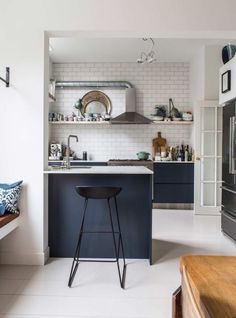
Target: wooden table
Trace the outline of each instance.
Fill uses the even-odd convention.
[[[181,307],[181,311],[173,305],[173,317],[194,318],[236,318],[236,257],[220,256],[182,256],[180,262],[180,269],[182,277],[181,291],[175,299],[181,299],[179,302]]]

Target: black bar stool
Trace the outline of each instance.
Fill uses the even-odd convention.
[[[118,271],[121,288],[125,288],[126,265],[122,238],[120,226],[116,196],[120,193],[122,189],[118,187],[95,187],[77,186],[76,190],[78,194],[85,198],[84,205],[82,220],[77,244],[72,265],[69,279],[68,286],[71,287],[80,262],[116,262],[117,264]],[[100,260],[79,260],[82,237],[84,233],[108,233],[112,234],[113,238],[115,256],[115,260],[110,260],[106,261]],[[108,204],[108,208],[110,217],[111,231],[94,232],[88,231],[83,231],[85,219],[85,216],[89,199],[106,199]],[[118,231],[114,232],[114,227],[110,201],[113,197],[114,198],[116,215],[117,219]],[[122,276],[119,264],[120,252],[121,247],[123,262],[123,267]],[[117,245],[116,241],[115,234],[118,234],[119,237]]]

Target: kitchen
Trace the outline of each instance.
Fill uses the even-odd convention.
[[[83,39],[79,42],[74,39],[50,39],[51,54],[51,77],[57,81],[56,102],[50,103],[50,115],[55,117],[50,119],[49,126],[50,143],[60,142],[67,146],[67,137],[71,134],[78,136],[79,142],[72,141],[72,148],[75,156],[82,159],[85,151],[88,160],[111,165],[132,164],[131,160],[138,159],[136,153],[143,151],[150,153],[149,159],[158,159],[158,153],[153,154],[152,141],[160,130],[167,146],[162,153],[162,157],[167,157],[166,150],[170,147],[193,146],[192,134],[193,128],[192,114],[190,120],[174,121],[163,121],[157,122],[158,116],[151,116],[159,110],[154,107],[164,108],[164,115],[167,119],[171,109],[175,107],[179,110],[179,114],[193,111],[189,99],[189,64],[185,62],[170,62],[137,64],[136,60],[142,50],[149,51],[150,39],[145,41],[141,39]],[[82,86],[87,80],[87,85],[94,85],[95,88],[102,84],[109,85],[109,80],[111,88],[100,88],[110,99],[112,107],[111,116],[115,118],[126,111],[126,107],[143,115],[150,124],[140,125],[118,123],[111,119],[111,125],[106,122],[85,122],[77,121],[81,118],[76,118],[77,122],[59,121],[55,118],[59,113],[67,119],[72,119],[72,114],[81,113],[73,106],[85,95],[94,89]],[[160,200],[167,203],[181,203],[193,206],[193,187],[187,197],[167,198]],[[113,87],[123,81],[127,82],[132,88]],[[189,184],[193,183],[193,164],[191,164],[189,179]],[[118,47],[127,47],[126,55],[121,58],[122,52],[118,51]],[[163,189],[163,191],[172,191],[176,193],[174,189]],[[108,56],[107,61],[102,63],[104,56]],[[68,61],[75,61],[75,58],[79,63],[68,63]],[[174,101],[175,105],[170,104],[170,97]],[[130,161],[122,163],[122,159]],[[69,49],[63,52],[65,46]],[[187,163],[192,161],[191,157]],[[117,163],[114,159],[120,160]],[[87,46],[86,53],[84,51]],[[174,168],[178,169],[178,165]]]
[[[216,168],[221,162],[220,149],[208,147],[217,136],[221,137],[222,130],[220,126],[222,115],[218,102],[218,79],[215,75],[222,64],[220,57],[221,48],[230,40],[190,40],[153,38],[157,52],[157,62],[139,64],[136,60],[142,58],[142,52],[148,52],[149,46],[139,33],[138,37],[123,39],[106,38],[108,46],[103,38],[97,38],[97,45],[91,47],[80,39],[85,52],[81,59],[77,51],[66,59],[53,56],[57,51],[56,42],[51,41],[50,55],[52,63],[49,67],[45,58],[45,86],[44,121],[37,122],[35,114],[31,119],[32,126],[41,127],[41,136],[38,140],[33,128],[24,134],[41,142],[36,144],[42,148],[42,137],[44,132],[44,155],[40,157],[35,146],[33,163],[27,167],[28,174],[33,179],[35,186],[22,193],[32,199],[36,193],[42,204],[34,204],[34,214],[30,212],[33,199],[28,201],[30,208],[25,204],[20,217],[22,221],[21,226],[8,237],[1,241],[1,259],[8,263],[17,238],[25,243],[18,245],[15,260],[23,253],[25,259],[20,263],[43,264],[48,257],[51,237],[51,205],[58,197],[65,212],[76,214],[81,206],[82,201],[74,202],[75,190],[69,192],[67,186],[71,184],[74,189],[77,174],[84,180],[91,182],[91,175],[102,175],[103,182],[108,181],[106,169],[114,169],[112,175],[113,182],[116,168],[117,179],[124,189],[125,195],[133,187],[138,193],[118,198],[118,205],[124,231],[126,235],[124,212],[124,204],[129,196],[128,207],[137,198],[137,207],[143,200],[141,193],[146,194],[145,205],[139,208],[148,212],[143,224],[144,237],[152,238],[152,245],[157,256],[152,267],[146,262],[131,260],[126,275],[129,306],[117,305],[120,316],[153,316],[158,313],[161,317],[170,317],[170,295],[179,284],[178,267],[178,257],[186,253],[222,253],[229,256],[235,251],[228,241],[220,236],[219,229],[220,192],[221,179]],[[64,82],[76,81],[105,82],[129,82],[136,91],[135,111],[144,117],[153,120],[157,109],[164,105],[167,112],[170,98],[180,113],[193,113],[193,121],[171,121],[165,120],[148,124],[115,124],[102,122],[96,112],[96,121],[82,123],[78,110],[74,106],[80,105],[79,100],[92,89],[56,88],[55,101],[48,103],[48,79]],[[95,292],[103,296],[97,301],[107,305],[108,294],[113,295],[114,289],[119,287],[116,272],[111,272],[110,265],[93,267],[85,263],[81,273],[75,275],[79,282],[70,292],[81,293],[81,298],[88,295],[92,289],[90,284],[95,282]],[[44,268],[48,273],[32,268],[32,276],[43,280],[35,290],[32,286],[24,286],[23,292],[26,298],[35,293],[46,294],[46,286],[50,294],[50,286],[67,285],[71,259],[50,259]],[[142,157],[143,152],[150,153],[149,158],[153,158],[153,139],[158,138],[158,132],[161,132],[161,139],[166,140],[167,147],[154,152],[154,174],[159,178],[150,183],[152,172],[141,167],[125,167],[120,170],[121,160],[138,160],[137,153]],[[112,109],[110,121],[124,112],[127,106],[124,89],[98,89],[111,99]],[[195,71],[200,69],[194,54],[204,48],[204,97],[197,97]],[[66,313],[61,305],[63,297],[63,306],[68,309],[67,291],[55,288],[61,297],[57,307],[52,296],[49,306],[39,306],[37,313],[46,315],[49,307],[53,308],[53,314]],[[215,152],[206,155],[198,151],[204,146],[199,141],[198,131],[202,116],[197,112],[203,109],[205,113],[204,125],[211,123],[212,113],[219,126],[210,129],[210,137],[207,125],[199,133],[209,137],[204,149]],[[61,144],[67,146],[69,135],[77,136],[78,140],[70,138],[71,149],[76,157],[83,160],[68,160],[66,150],[62,161],[49,158],[52,143],[56,147],[60,158]],[[9,313],[35,314],[34,308],[29,305],[18,307],[18,301],[10,306]],[[81,313],[92,316],[101,315],[105,312],[101,309],[92,312],[92,306],[79,301]],[[175,149],[178,145],[183,154],[174,157],[182,162],[169,160],[170,147]],[[203,178],[199,171],[201,158],[209,155],[208,165]],[[63,213],[58,215],[54,205],[55,217],[59,228],[67,227]],[[183,145],[193,150],[192,160],[185,161],[182,150]],[[44,162],[43,187],[37,175],[36,166],[43,167],[42,158]],[[157,206],[165,209],[152,210],[151,201],[162,197],[164,202],[154,202]],[[126,297],[117,290],[115,304]],[[42,199],[35,180],[39,180],[44,192]],[[63,244],[66,240],[63,232],[56,243]],[[135,241],[146,250],[147,241]],[[62,46],[68,55],[69,44],[64,44],[62,35]],[[114,308],[108,308],[106,314],[111,317],[114,313]],[[142,181],[135,184],[131,171]],[[69,312],[73,314],[78,314],[73,303]],[[131,52],[122,53],[121,48],[131,47]],[[110,159],[110,164],[116,160],[119,166],[106,166]],[[143,220],[139,216],[136,223],[138,229]],[[71,169],[51,166],[58,165],[67,166],[69,162]],[[134,210],[131,209],[130,225],[133,221]],[[65,194],[62,186],[66,178],[67,182]],[[203,105],[198,108],[194,103],[199,100]],[[161,296],[154,299],[153,294],[159,293],[161,289]],[[141,256],[144,260],[149,259],[150,254]],[[111,48],[116,58],[108,55]],[[211,94],[213,85],[217,94]],[[214,65],[214,73],[208,70]],[[46,57],[49,50],[45,44]],[[150,222],[150,211],[154,213]],[[105,282],[104,289],[98,287]],[[25,164],[19,157],[19,164]],[[27,110],[27,118],[32,114]],[[132,297],[136,297],[136,301],[132,303]],[[55,198],[53,190],[58,191]],[[92,52],[90,61],[88,52]],[[186,196],[178,201],[182,194]],[[48,76],[48,68],[52,74]],[[166,172],[171,176],[168,180]],[[16,166],[12,165],[13,173]],[[35,90],[30,93],[35,96]],[[78,164],[79,168],[72,168]],[[145,171],[143,177],[141,171]],[[28,202],[24,196],[24,202]]]
[[[124,224],[128,222],[127,210],[134,214],[132,232],[129,227],[123,235],[125,242],[134,242],[129,246],[125,243],[125,248],[128,258],[148,258],[152,264],[151,232],[150,221],[151,210],[150,206],[152,200],[155,207],[165,207],[193,209],[194,197],[194,154],[190,142],[193,123],[193,117],[189,103],[189,64],[182,62],[156,63],[155,39],[87,39],[81,40],[60,38],[50,40],[51,60],[50,97],[49,121],[49,242],[51,257],[72,257],[74,243],[76,239],[76,227],[79,222],[75,216],[66,218],[68,211],[60,207],[70,206],[70,211],[76,211],[78,203],[77,196],[71,191],[76,185],[113,184],[106,174],[107,169],[101,168],[103,175],[97,180],[91,176],[96,166],[108,166],[112,170],[121,166],[131,171],[131,180],[135,179],[130,166],[144,166],[155,172],[148,184],[152,183],[152,188],[144,187],[138,180],[145,177],[141,175],[132,185],[126,176],[123,182],[116,173],[111,177],[116,179],[114,185],[119,185],[126,192],[124,210],[121,214],[121,222]],[[66,172],[60,171],[61,177],[57,176],[59,169],[80,167],[79,174],[86,168],[86,178],[71,180],[78,171],[73,169],[73,175],[70,179]],[[117,47],[128,47],[122,63]],[[78,61],[85,59],[93,62],[68,63],[69,59],[74,62],[75,57]],[[99,244],[93,249],[97,252],[91,256],[98,257],[100,249]],[[141,61],[135,59],[140,50],[148,52],[141,54]],[[63,220],[64,228],[56,221],[59,215]],[[112,257],[112,251],[107,247],[107,257]],[[138,203],[131,212],[132,201]],[[63,188],[67,189],[65,197],[61,194]],[[107,62],[100,61],[107,53]],[[85,249],[82,257],[89,257]],[[127,193],[129,192],[130,202],[128,206]],[[74,238],[69,236],[71,232],[75,232]],[[130,196],[135,189],[136,196]],[[138,246],[146,246],[142,251]],[[122,192],[119,197],[122,205]],[[149,54],[153,60],[148,61]],[[64,238],[60,243],[59,236]],[[71,237],[66,244],[65,239]],[[83,55],[86,47],[86,57]],[[143,243],[139,240],[143,236]],[[147,214],[146,221],[143,215]],[[142,191],[147,197],[142,196]]]
[[[50,104],[49,121],[49,148],[57,146],[62,150],[56,160],[50,157],[48,174],[49,182],[49,244],[51,257],[73,257],[74,242],[76,241],[76,229],[82,216],[69,211],[76,211],[79,203],[76,194],[71,195],[71,189],[80,186],[119,186],[127,193],[119,196],[120,212],[124,249],[128,259],[149,259],[150,265],[154,264],[156,260],[153,254],[152,225],[153,223],[151,201],[153,208],[171,208],[177,211],[184,208],[189,214],[194,207],[194,184],[196,180],[194,176],[195,154],[194,124],[201,127],[200,150],[196,159],[200,161],[202,193],[201,205],[217,214],[220,204],[221,169],[222,155],[222,111],[215,101],[205,103],[193,118],[193,110],[190,106],[190,95],[189,80],[190,66],[187,62],[141,63],[130,62],[102,63],[97,61],[72,64],[68,63],[52,63],[52,77],[55,82],[55,101]],[[68,285],[71,287],[77,271],[79,260],[106,258],[111,258],[114,252],[106,239],[100,247],[99,235],[92,238],[87,237],[77,243],[84,247],[75,254]],[[123,289],[126,285],[126,267],[125,260],[120,284]],[[133,173],[132,168],[138,168],[145,165],[153,174],[142,173],[138,170]],[[86,219],[89,226],[100,223],[92,215]],[[98,211],[101,219],[101,211],[96,202],[90,209]],[[235,230],[229,225],[231,237]],[[112,39],[109,47],[116,47]],[[71,171],[67,170],[70,158]],[[149,39],[154,47],[155,39]],[[212,171],[209,162],[215,172],[212,179]],[[95,103],[95,112],[90,103]],[[75,142],[70,144],[70,135]],[[101,115],[104,107],[106,116]],[[62,47],[71,47],[69,43]],[[229,219],[222,219],[224,224]],[[134,201],[137,205],[132,209]],[[87,168],[95,169],[88,172]],[[212,184],[215,190],[212,194]],[[97,104],[102,101],[102,106]],[[73,112],[78,111],[78,116]]]

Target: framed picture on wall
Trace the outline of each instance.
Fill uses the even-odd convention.
[[[221,91],[222,93],[226,93],[226,92],[230,91],[231,87],[231,70],[229,70],[225,72],[221,75]]]

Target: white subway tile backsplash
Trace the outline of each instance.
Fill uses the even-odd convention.
[[[72,64],[53,64],[53,75],[56,80],[120,80],[129,81],[136,89],[136,109],[142,114],[148,117],[154,112],[154,105],[159,104],[168,105],[168,98],[172,98],[177,108],[181,111],[186,111],[191,110],[189,103],[189,63],[158,63],[147,65],[140,65],[136,63],[74,63]],[[168,144],[173,146],[182,143],[189,144],[192,126],[140,125],[93,125],[89,126],[51,125],[50,130],[51,141],[62,142],[66,143],[67,136],[70,134],[75,134],[79,136],[79,143],[72,143],[72,149],[76,152],[78,156],[81,156],[83,151],[87,151],[90,159],[99,160],[106,160],[112,158],[136,158],[136,152],[141,150],[151,152],[151,144],[158,131],[161,131],[163,136],[167,139]],[[51,104],[51,111],[62,113],[68,115],[74,111],[73,106],[76,101],[89,91],[89,89],[66,89],[62,90],[58,89],[56,93],[57,102]],[[112,104],[112,116],[115,116],[125,111],[125,97],[124,90],[120,90],[102,89],[110,97]]]

